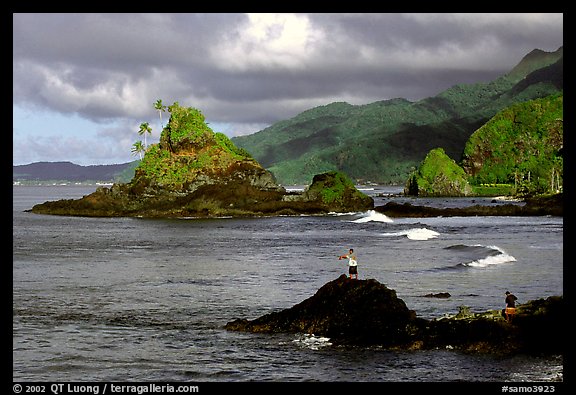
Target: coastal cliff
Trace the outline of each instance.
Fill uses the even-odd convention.
[[[564,152],[563,145],[563,93],[558,93],[545,97],[515,104],[500,111],[471,135],[465,144],[460,163],[456,163],[440,147],[430,151],[417,169],[412,172],[405,184],[404,194],[422,197],[431,196],[493,196],[503,194],[521,196],[532,196],[562,192],[563,187]]]

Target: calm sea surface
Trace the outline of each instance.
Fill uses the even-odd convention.
[[[477,312],[503,307],[505,290],[511,290],[522,302],[563,293],[563,217],[469,217],[392,219],[372,211],[340,215],[238,219],[232,218],[204,219],[79,218],[41,215],[24,212],[35,204],[50,200],[81,197],[94,191],[96,187],[76,186],[13,186],[13,381],[367,381],[374,382],[519,381],[563,381],[563,356],[528,356],[500,357],[464,354],[450,349],[403,352],[371,348],[333,346],[327,338],[297,334],[268,335],[228,332],[222,326],[237,317],[251,318],[290,307],[313,295],[320,286],[347,272],[346,263],[336,258],[353,247],[358,255],[360,278],[373,278],[391,288],[420,316],[428,319],[456,313],[462,304]],[[474,204],[503,204],[489,199],[411,199],[393,195],[401,189],[390,187],[365,188],[379,206],[390,200],[447,207]],[[425,293],[450,292],[450,299],[425,298]]]

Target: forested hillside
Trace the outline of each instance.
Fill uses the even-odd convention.
[[[507,74],[489,83],[467,84],[457,85],[435,96],[414,102],[403,99],[386,100],[357,106],[346,103],[333,103],[307,110],[288,120],[281,121],[255,134],[232,138],[235,144],[251,153],[256,160],[273,173],[281,184],[309,184],[315,174],[333,170],[342,171],[357,182],[369,182],[403,184],[411,171],[415,169],[431,149],[441,147],[449,157],[457,161],[461,160],[465,144],[472,133],[480,127],[499,111],[513,104],[547,96],[563,90],[563,48],[553,52],[535,50],[524,57],[520,63]]]
[[[563,177],[563,94],[559,94],[513,105],[499,113],[474,133],[465,145],[462,163],[463,168],[470,177],[470,182],[475,185],[504,183],[513,184],[523,192],[537,193],[556,192],[561,190]]]
[[[405,186],[405,193],[410,195],[427,196],[518,195],[527,196],[562,192],[564,152],[563,147],[563,94],[559,93],[542,98],[514,104],[498,113],[471,135],[465,146],[462,162],[458,164],[446,156],[441,147],[430,151],[417,169],[410,174]]]

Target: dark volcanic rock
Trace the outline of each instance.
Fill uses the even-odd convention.
[[[332,171],[313,176],[312,184],[301,193],[301,194],[286,196],[282,200],[297,203],[311,203],[323,208],[328,211],[337,212],[343,212],[364,211],[373,208],[374,202],[372,198],[357,190],[351,180],[341,172]]]
[[[562,313],[564,306],[563,297],[551,297],[528,302],[518,307],[513,323],[506,322],[498,309],[481,313],[473,313],[463,305],[459,313],[453,316],[430,320],[419,318],[396,296],[396,292],[375,280],[352,280],[343,275],[321,287],[313,296],[290,308],[267,314],[253,320],[236,319],[224,325],[227,330],[266,333],[288,332],[312,334],[329,337],[333,344],[362,345],[376,345],[394,349],[419,349],[448,348],[474,352],[505,354],[522,352],[556,354],[563,352],[564,337],[559,335],[563,327]]]
[[[315,295],[288,309],[268,314],[254,320],[238,319],[227,324],[225,329],[252,332],[300,332],[327,336],[338,343],[363,344],[384,344],[390,346],[408,343],[410,339],[410,324],[417,320],[414,312],[408,309],[404,301],[396,297],[396,292],[375,280],[359,280],[349,279],[345,274],[326,284],[317,291]]]
[[[156,187],[152,191],[151,187],[141,188],[139,183],[123,184],[115,184],[110,188],[100,187],[94,192],[79,199],[66,199],[55,201],[50,201],[35,205],[30,211],[40,214],[99,217],[131,216],[150,217],[191,217],[236,216],[296,215],[305,214],[312,215],[333,212],[365,211],[374,208],[373,199],[357,190],[352,183],[346,187],[335,192],[330,188],[332,184],[340,185],[338,179],[342,177],[341,173],[330,172],[320,175],[303,193],[287,193],[283,189],[263,188],[241,180],[223,180],[196,186],[193,191],[187,193]]]
[[[437,298],[442,298],[442,299],[451,297],[451,294],[447,292],[442,292],[438,293],[431,293],[424,295],[424,297]]]
[[[447,217],[452,216],[542,216],[546,215],[563,216],[563,194],[560,193],[548,198],[530,198],[525,200],[526,205],[508,204],[504,204],[495,206],[477,205],[458,208],[440,208],[416,205],[405,203],[389,202],[382,206],[375,207],[374,210],[390,217],[434,217],[443,216]]]

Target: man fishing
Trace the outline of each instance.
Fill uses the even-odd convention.
[[[357,264],[356,255],[354,254],[354,250],[350,247],[348,254],[346,254],[339,256],[339,260],[346,259],[346,257],[349,261],[348,260],[349,272],[349,278],[352,279],[353,274],[357,280],[358,279]]]
[[[505,295],[506,295],[505,302],[506,306],[505,308],[505,312],[506,320],[511,323],[516,312],[516,305],[517,297],[513,294],[506,290]]]

